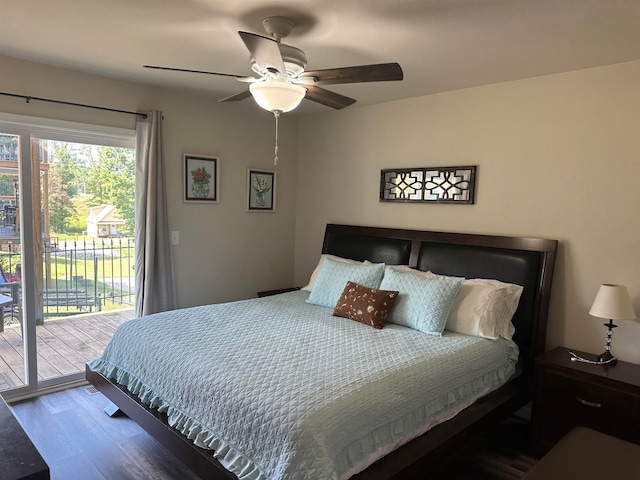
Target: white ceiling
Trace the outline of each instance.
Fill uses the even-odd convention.
[[[231,78],[143,69],[143,63],[251,76],[246,48],[238,35],[238,30],[264,34],[261,21],[265,16],[278,15],[291,17],[298,25],[285,41],[305,51],[309,70],[398,61],[404,70],[404,81],[394,82],[326,86],[329,90],[358,99],[357,105],[365,105],[445,91],[640,59],[640,0],[235,0],[0,0],[2,23],[0,30],[0,54],[132,81],[200,90],[220,98],[239,92],[248,86]],[[306,102],[301,112],[329,111],[328,107]]]

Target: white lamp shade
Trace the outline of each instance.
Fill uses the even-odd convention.
[[[600,287],[589,313],[591,315],[597,317],[615,320],[635,319],[636,317],[627,289],[624,285],[608,284],[603,284]]]
[[[303,99],[306,93],[306,89],[300,86],[288,82],[276,81],[268,81],[252,83],[249,88],[252,95],[259,106],[266,110],[271,112],[278,111],[282,113],[288,112],[296,108]]]

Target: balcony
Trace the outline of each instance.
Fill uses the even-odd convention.
[[[36,326],[38,374],[39,381],[85,370],[84,363],[100,356],[116,329],[121,323],[134,318],[134,310],[129,308],[115,311],[81,314],[47,320],[44,324]],[[0,391],[25,385],[23,338],[21,326],[14,325],[4,329],[0,336]]]
[[[61,240],[55,237],[45,238],[40,249],[42,253],[41,268],[37,268],[35,282],[36,292],[36,312],[37,324],[43,324],[48,318],[132,307],[135,303],[134,244],[133,239],[124,237],[97,239],[93,238]],[[2,236],[0,231],[0,293],[7,295],[7,291],[11,283],[21,285],[21,244]],[[15,307],[4,310],[5,326],[21,321],[22,311]],[[20,300],[16,299],[13,305],[20,305]],[[16,296],[13,289],[12,297]]]

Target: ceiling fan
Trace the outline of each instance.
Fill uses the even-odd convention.
[[[336,109],[341,109],[353,104],[357,100],[325,89],[318,85],[324,85],[403,80],[403,71],[398,63],[375,64],[318,70],[305,70],[307,63],[306,54],[298,48],[282,43],[281,39],[287,37],[295,25],[294,21],[288,18],[279,16],[273,16],[263,19],[263,26],[269,37],[241,31],[238,32],[250,54],[250,66],[257,77],[214,72],[148,65],[144,65],[145,68],[231,77],[250,84],[248,89],[220,100],[220,102],[227,102],[243,100],[252,96],[260,107],[273,113],[275,118],[275,148],[274,165],[278,160],[278,121],[280,114],[293,110],[306,98],[317,103]]]
[[[225,102],[244,100],[252,96],[261,107],[278,115],[296,108],[304,98],[338,110],[355,103],[355,99],[324,89],[320,85],[342,84],[366,82],[393,81],[403,80],[403,71],[398,63],[388,63],[305,71],[307,60],[304,52],[298,48],[282,43],[281,39],[287,37],[295,25],[294,21],[288,18],[279,16],[272,16],[263,19],[263,26],[269,37],[241,31],[238,32],[250,54],[250,66],[258,77],[149,65],[143,65],[146,68],[232,77],[240,81],[249,83],[249,89],[219,100]]]

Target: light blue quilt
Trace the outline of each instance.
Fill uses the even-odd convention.
[[[424,431],[443,409],[448,411],[505,382],[514,372],[518,354],[516,344],[503,339],[496,341],[450,333],[437,337],[388,323],[381,331],[348,319],[331,316],[332,309],[306,304],[307,292],[299,291],[266,298],[184,309],[147,316],[121,324],[101,357],[91,362],[89,367],[122,384],[148,404],[167,413],[171,424],[201,447],[210,448],[219,461],[242,480],[342,479],[360,470],[377,457]]]

